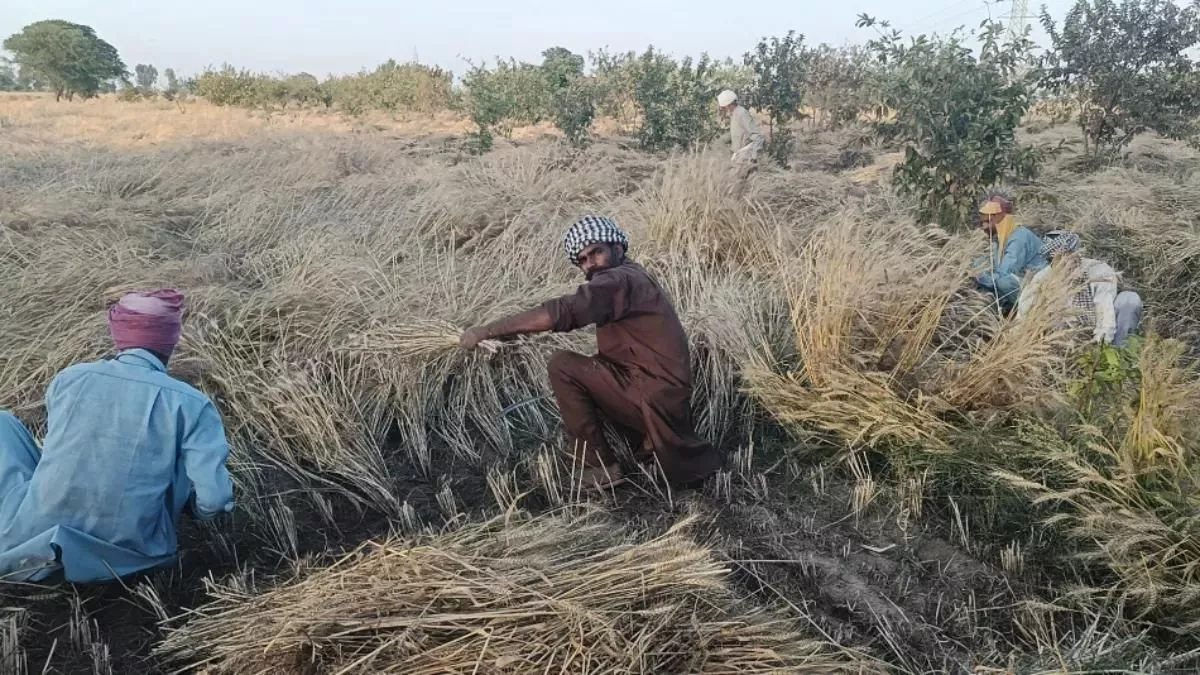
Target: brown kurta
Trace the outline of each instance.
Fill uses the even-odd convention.
[[[663,290],[640,265],[628,261],[614,268],[598,272],[574,294],[545,302],[556,332],[564,332],[595,324],[599,355],[588,357],[570,352],[557,352],[551,360],[549,370],[551,382],[569,437],[586,445],[585,461],[590,467],[615,462],[615,457],[602,432],[602,415],[649,440],[670,481],[681,485],[705,477],[719,467],[721,459],[716,449],[696,434],[690,410],[692,385],[687,340],[676,312]]]

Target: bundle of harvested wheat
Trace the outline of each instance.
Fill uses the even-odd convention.
[[[214,599],[168,635],[157,651],[193,668],[209,668],[213,672],[260,673],[303,672],[440,674],[451,673],[736,673],[863,672],[871,667],[820,642],[803,639],[787,621],[737,599],[727,584],[728,569],[685,534],[689,519],[659,536],[639,541],[598,511],[576,509],[530,519],[513,514],[439,535],[366,544],[330,566],[258,594],[216,584],[209,589]]]

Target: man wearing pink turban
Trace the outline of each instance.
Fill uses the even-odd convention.
[[[113,579],[174,562],[177,552],[177,522],[186,508],[203,520],[233,509],[232,483],[226,467],[228,448],[221,417],[206,395],[167,374],[166,365],[180,337],[185,298],[173,289],[125,295],[108,313],[109,330],[119,352],[113,358],[68,367],[53,378],[46,393],[47,433],[40,451],[30,432],[12,413],[0,412],[0,580],[40,581],[60,569],[70,582],[93,582]]]

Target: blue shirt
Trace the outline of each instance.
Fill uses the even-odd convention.
[[[1026,271],[1037,271],[1049,264],[1041,252],[1042,240],[1030,230],[1022,226],[1017,226],[1006,241],[1002,257],[998,255],[999,243],[993,237],[990,254],[991,258],[990,269],[977,277],[976,282],[983,289],[995,292],[1002,296],[1013,295],[1019,292],[1020,282]],[[987,263],[987,258],[977,262]]]
[[[134,349],[121,352],[117,358],[67,367],[51,381],[46,398],[48,429],[41,453],[25,485],[0,482],[0,574],[19,574],[57,549],[67,581],[83,582],[110,579],[174,561],[177,550],[177,521],[191,499],[195,516],[206,519],[233,509],[232,482],[225,465],[229,451],[221,419],[213,403],[200,391],[167,375],[164,365],[149,351]],[[0,437],[1,462],[10,464],[15,456],[8,446],[17,440]],[[25,577],[43,578],[48,572]]]

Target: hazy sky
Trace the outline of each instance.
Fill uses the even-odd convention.
[[[139,62],[174,68],[183,76],[225,62],[258,71],[307,72],[317,75],[353,72],[391,58],[437,64],[459,73],[465,70],[464,57],[477,61],[498,55],[538,62],[543,48],[557,45],[582,53],[605,45],[615,50],[644,49],[649,43],[678,56],[708,52],[712,57],[739,57],[765,35],[781,35],[791,28],[803,33],[810,44],[862,42],[871,32],[853,27],[857,14],[866,12],[909,32],[946,31],[962,23],[973,27],[990,14],[1001,19],[1010,13],[1010,2],[987,4],[980,0],[709,0],[627,0],[490,2],[486,0],[421,0],[320,2],[309,0],[0,0],[0,39],[37,20],[56,18],[88,25],[117,48],[130,70]],[[1049,0],[1051,13],[1060,18],[1071,0]],[[1030,13],[1037,14],[1040,0],[1031,0]]]

